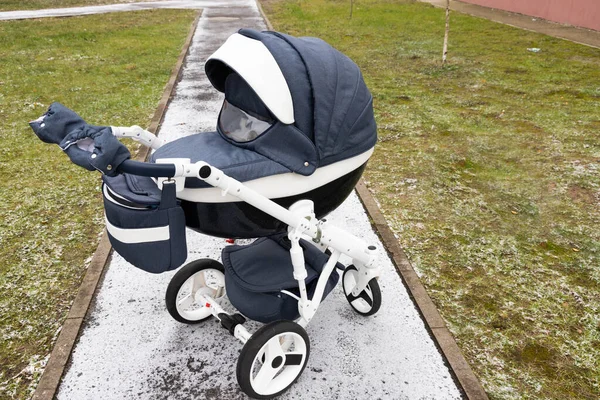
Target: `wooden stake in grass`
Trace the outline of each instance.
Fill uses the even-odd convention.
[[[442,66],[444,66],[446,62],[448,46],[449,26],[449,0],[446,0],[446,10],[445,31],[443,47],[442,64]]]
[[[350,0],[351,7],[350,8],[350,13],[349,18],[352,18],[353,12],[353,0]]]

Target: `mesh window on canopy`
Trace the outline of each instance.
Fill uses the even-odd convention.
[[[225,100],[220,113],[219,122],[219,127],[222,133],[227,137],[237,142],[247,142],[253,140],[259,136],[272,126],[272,121],[261,119],[249,114]]]

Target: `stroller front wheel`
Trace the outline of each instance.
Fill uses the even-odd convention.
[[[275,397],[287,390],[298,378],[302,373],[307,363],[310,351],[310,344],[308,336],[304,328],[294,322],[288,321],[276,321],[264,326],[251,336],[244,346],[238,359],[236,373],[238,382],[243,392],[252,398],[259,399],[267,399]]]
[[[382,300],[381,291],[378,282],[376,278],[371,279],[364,290],[357,296],[353,296],[352,292],[358,281],[358,269],[353,265],[349,265],[344,271],[342,278],[342,284],[344,293],[349,303],[354,310],[361,315],[368,316],[375,314],[380,308]]]
[[[220,262],[210,259],[201,259],[190,262],[179,270],[172,278],[167,288],[165,299],[168,312],[177,321],[188,324],[193,324],[198,323],[206,319],[212,315],[211,310],[203,304],[197,302],[195,297],[199,294],[205,294],[210,296],[215,299],[219,298],[225,295],[225,288],[224,267]]]

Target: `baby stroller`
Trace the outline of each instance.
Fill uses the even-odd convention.
[[[238,360],[236,374],[241,389],[252,398],[271,398],[287,390],[303,372],[309,357],[310,343],[305,329],[321,303],[339,281],[338,270],[342,270],[342,287],[347,300],[358,314],[366,316],[376,313],[381,306],[377,249],[323,219],[346,199],[360,178],[377,140],[371,96],[355,63],[320,39],[243,29],[229,38],[205,63],[206,74],[215,88],[226,94],[215,131],[197,134],[163,144],[157,137],[139,127],[107,127],[87,125],[76,113],[55,102],[43,116],[29,124],[42,141],[58,144],[77,165],[103,173],[103,193],[107,231],[113,248],[134,266],[155,274],[178,268],[187,258],[185,227],[207,234],[227,238],[259,238],[250,244],[225,246],[220,261],[208,259],[194,260],[178,270],[166,290],[166,307],[173,319],[191,325],[215,316],[223,327],[244,344]],[[115,138],[131,137],[155,149],[148,164],[130,160],[128,150]],[[247,318],[266,324],[252,334],[243,326]],[[226,313],[219,301],[226,296],[239,313]],[[353,260],[347,268],[339,262],[342,253]]]

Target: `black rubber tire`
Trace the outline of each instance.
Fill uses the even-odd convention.
[[[290,388],[302,374],[307,364],[310,354],[310,342],[305,329],[296,323],[291,321],[282,320],[273,322],[263,326],[255,333],[251,336],[242,349],[237,363],[236,374],[239,385],[244,393],[250,397],[256,399],[270,399],[279,396]],[[306,345],[306,357],[300,371],[292,382],[281,391],[268,395],[261,395],[255,392],[251,384],[250,379],[254,360],[260,350],[269,340],[275,336],[287,332],[292,332],[301,336]]]
[[[167,288],[165,298],[166,307],[170,315],[179,322],[187,324],[196,324],[206,320],[211,316],[197,320],[189,320],[181,316],[178,311],[176,305],[178,292],[187,279],[200,271],[207,269],[214,269],[224,273],[224,266],[219,261],[211,259],[200,259],[191,262],[182,267],[172,278]]]
[[[353,270],[358,272],[357,268],[353,265],[349,265],[344,271],[342,278],[342,285],[344,293],[351,307],[359,314],[363,316],[369,316],[374,314],[378,312],[381,306],[382,299],[380,287],[376,278],[371,279],[367,285],[370,289],[372,294],[372,300],[371,309],[367,312],[363,312],[355,308],[352,303],[354,300],[347,294],[348,292],[345,287],[345,275]]]

